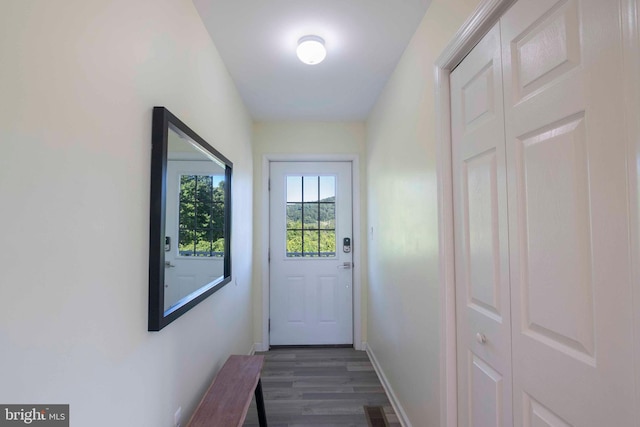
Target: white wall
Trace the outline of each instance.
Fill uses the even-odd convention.
[[[365,127],[363,122],[258,122],[254,124],[253,136],[254,174],[254,203],[255,209],[254,226],[254,335],[261,346],[263,322],[262,324],[262,278],[263,272],[261,264],[263,257],[262,251],[264,227],[268,227],[268,220],[262,216],[263,194],[263,174],[262,167],[264,154],[354,154],[360,156],[360,186],[361,202],[360,211],[364,213],[366,204],[366,187],[364,159],[365,153]],[[361,259],[353,261],[365,266],[367,254],[366,239],[366,222],[363,217],[361,230],[354,240],[354,244],[363,243],[361,248]],[[366,341],[366,269],[362,270],[362,339]]]
[[[369,236],[368,344],[405,412],[409,422],[414,426],[438,426],[440,421],[440,311],[442,303],[439,298],[436,163],[434,62],[477,4],[479,0],[434,0],[367,121],[368,226],[374,230]]]
[[[248,353],[252,343],[251,287],[252,183],[251,121],[191,1],[187,0],[131,0],[85,1],[20,0],[3,3],[0,25],[0,302],[0,403],[70,403],[72,426],[173,426],[173,412],[181,405],[186,418],[229,353]],[[153,105],[164,105],[234,162],[233,201],[233,267],[236,280],[160,332],[147,332],[149,194],[151,118]]]

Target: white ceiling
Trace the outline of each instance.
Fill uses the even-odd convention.
[[[260,121],[304,120],[322,121],[340,121],[365,120],[432,0],[193,0],[196,7],[253,118]],[[328,53],[326,60],[317,65],[305,65],[298,60],[295,54],[298,38],[311,34],[324,38]]]

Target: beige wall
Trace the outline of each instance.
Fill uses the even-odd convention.
[[[263,324],[262,319],[262,282],[263,236],[268,223],[263,211],[264,200],[263,187],[263,160],[266,154],[306,155],[311,154],[354,154],[360,157],[360,193],[361,197],[360,210],[364,215],[366,207],[366,187],[364,159],[365,128],[363,122],[301,122],[267,123],[259,122],[254,124],[253,136],[254,148],[254,203],[255,209],[254,226],[254,334],[257,344],[261,346]],[[354,245],[361,241],[361,259],[353,261],[365,265],[367,255],[365,242],[366,236],[366,221],[362,217],[360,234],[354,237]],[[362,268],[362,339],[366,340],[366,269]]]
[[[434,62],[443,49],[477,4],[479,0],[434,0],[367,121],[366,128],[367,134],[368,226],[374,230],[369,236],[368,344],[405,412],[408,420],[414,426],[438,426],[440,422],[440,312],[442,304],[439,293],[436,163]]]
[[[2,244],[0,248],[0,403],[69,403],[73,426],[111,427],[117,425],[147,427],[173,426],[173,414],[180,405],[186,418],[229,353],[249,353],[253,341],[251,305],[252,174],[251,121],[193,5],[190,0],[112,0],[99,2],[80,0],[22,0],[5,3],[0,18],[0,227]],[[149,191],[152,106],[164,105],[234,162],[233,195],[233,273],[234,281],[160,332],[147,332]]]

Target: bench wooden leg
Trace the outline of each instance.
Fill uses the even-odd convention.
[[[264,403],[261,383],[261,379],[259,379],[257,385],[255,389],[255,394],[257,410],[258,414],[259,424],[260,427],[267,427],[267,422]]]

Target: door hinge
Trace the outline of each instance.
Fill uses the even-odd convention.
[[[271,328],[270,317],[268,320],[268,332],[270,333]]]
[[[268,261],[270,264],[270,247],[268,250]]]
[[[271,181],[269,177],[268,182],[268,191],[272,190],[271,189]]]

